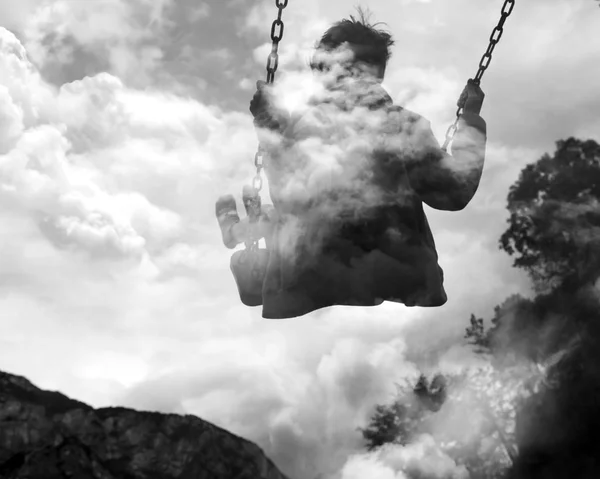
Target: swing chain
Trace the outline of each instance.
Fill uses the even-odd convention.
[[[278,17],[272,22],[271,30],[272,50],[268,57],[267,66],[267,83],[273,83],[275,78],[275,73],[278,67],[279,60],[278,51],[279,42],[282,40],[284,31],[284,24],[282,20],[282,12],[287,6],[289,0],[274,0],[278,10]],[[261,173],[264,168],[263,159],[265,152],[260,143],[258,149],[255,155],[254,163],[256,168],[256,174],[252,181],[252,185],[255,189],[257,194],[261,191],[263,184]]]
[[[284,23],[282,19],[283,10],[287,7],[289,0],[275,0],[275,4],[278,9],[278,13],[277,17],[272,24],[270,37],[272,41],[272,48],[267,61],[267,84],[273,83],[279,62],[278,48],[279,44],[283,37],[284,29]],[[251,203],[250,223],[255,223],[259,220],[261,204],[260,192],[263,186],[263,179],[261,175],[264,165],[263,159],[266,153],[260,143],[254,159],[254,164],[256,168],[256,174],[252,181],[253,194],[254,196]],[[246,248],[251,251],[256,251],[258,248],[258,241],[251,232],[252,235],[246,243]],[[258,276],[258,272],[255,268],[252,271],[252,277]],[[252,233],[253,228],[249,229]]]
[[[254,162],[256,169],[256,175],[253,179],[252,184],[253,188],[255,189],[257,193],[261,191],[263,184],[263,180],[260,172],[264,169],[263,158],[264,151],[260,144],[256,153]]]
[[[505,0],[501,12],[501,17],[498,24],[493,30],[490,36],[489,44],[487,49],[480,61],[477,73],[472,81],[475,85],[479,85],[483,75],[491,63],[492,55],[495,47],[499,42],[502,36],[504,24],[512,12],[515,5],[515,0]],[[456,132],[457,132],[459,120],[463,113],[464,101],[457,107],[456,118],[453,124],[448,129],[446,133],[446,138],[442,150],[447,151],[448,146],[453,139]]]
[[[281,20],[283,11],[288,6],[288,0],[275,0],[275,3],[278,9],[278,14],[277,19],[274,20],[272,24],[271,30],[272,50],[268,58],[267,67],[267,83],[273,83],[275,77],[275,73],[278,67],[278,47],[279,43],[283,37],[284,27],[283,21]]]
[[[267,66],[267,84],[274,83],[275,75],[279,63],[278,46],[283,37],[284,29],[284,23],[282,17],[283,10],[287,7],[289,0],[275,0],[276,7],[278,8],[278,17],[272,22],[271,30],[272,50],[268,57]],[[254,160],[256,168],[256,174],[251,184],[255,189],[258,194],[261,191],[263,184],[261,173],[264,168],[263,159],[265,152],[260,144]]]

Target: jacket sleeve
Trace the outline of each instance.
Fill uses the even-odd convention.
[[[478,188],[483,170],[486,145],[486,122],[478,115],[466,112],[461,116],[451,149],[451,155],[442,150],[431,129],[430,122],[417,115],[413,116],[409,133],[410,154],[405,155],[407,172],[411,186],[425,204],[437,210],[456,211],[464,209],[473,198]]]

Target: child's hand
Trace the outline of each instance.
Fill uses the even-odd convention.
[[[252,99],[250,105],[250,111],[255,119],[255,124],[258,126],[268,128],[277,128],[280,118],[279,119],[280,114],[277,110],[274,97],[272,91],[272,87],[264,81],[257,81],[257,90]]]
[[[269,246],[274,225],[270,218],[262,214],[255,223],[251,223],[249,217],[246,217],[242,219],[232,227],[232,235],[236,242],[236,245],[253,239],[258,240],[264,238],[267,243],[267,247]]]
[[[481,110],[485,95],[479,86],[471,79],[469,79],[457,103],[458,107],[463,107],[464,111],[479,115]]]
[[[268,87],[265,81],[257,81],[257,90],[252,99],[250,105],[250,111],[254,118],[258,118],[267,114],[271,108],[270,107],[271,100],[270,102]]]

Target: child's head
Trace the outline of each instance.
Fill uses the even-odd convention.
[[[380,80],[383,79],[388,61],[391,55],[390,48],[394,43],[390,33],[374,28],[378,25],[369,24],[363,11],[359,9],[360,19],[356,19],[352,16],[336,23],[330,27],[316,44],[316,51],[310,63],[312,69],[318,71],[329,71],[334,66],[341,67],[348,72],[371,75]]]

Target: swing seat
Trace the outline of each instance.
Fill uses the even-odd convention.
[[[269,252],[265,249],[260,248],[253,251],[245,249],[234,253],[230,262],[230,267],[234,277],[242,303],[247,306],[259,306],[263,304],[263,284],[269,259]]]

